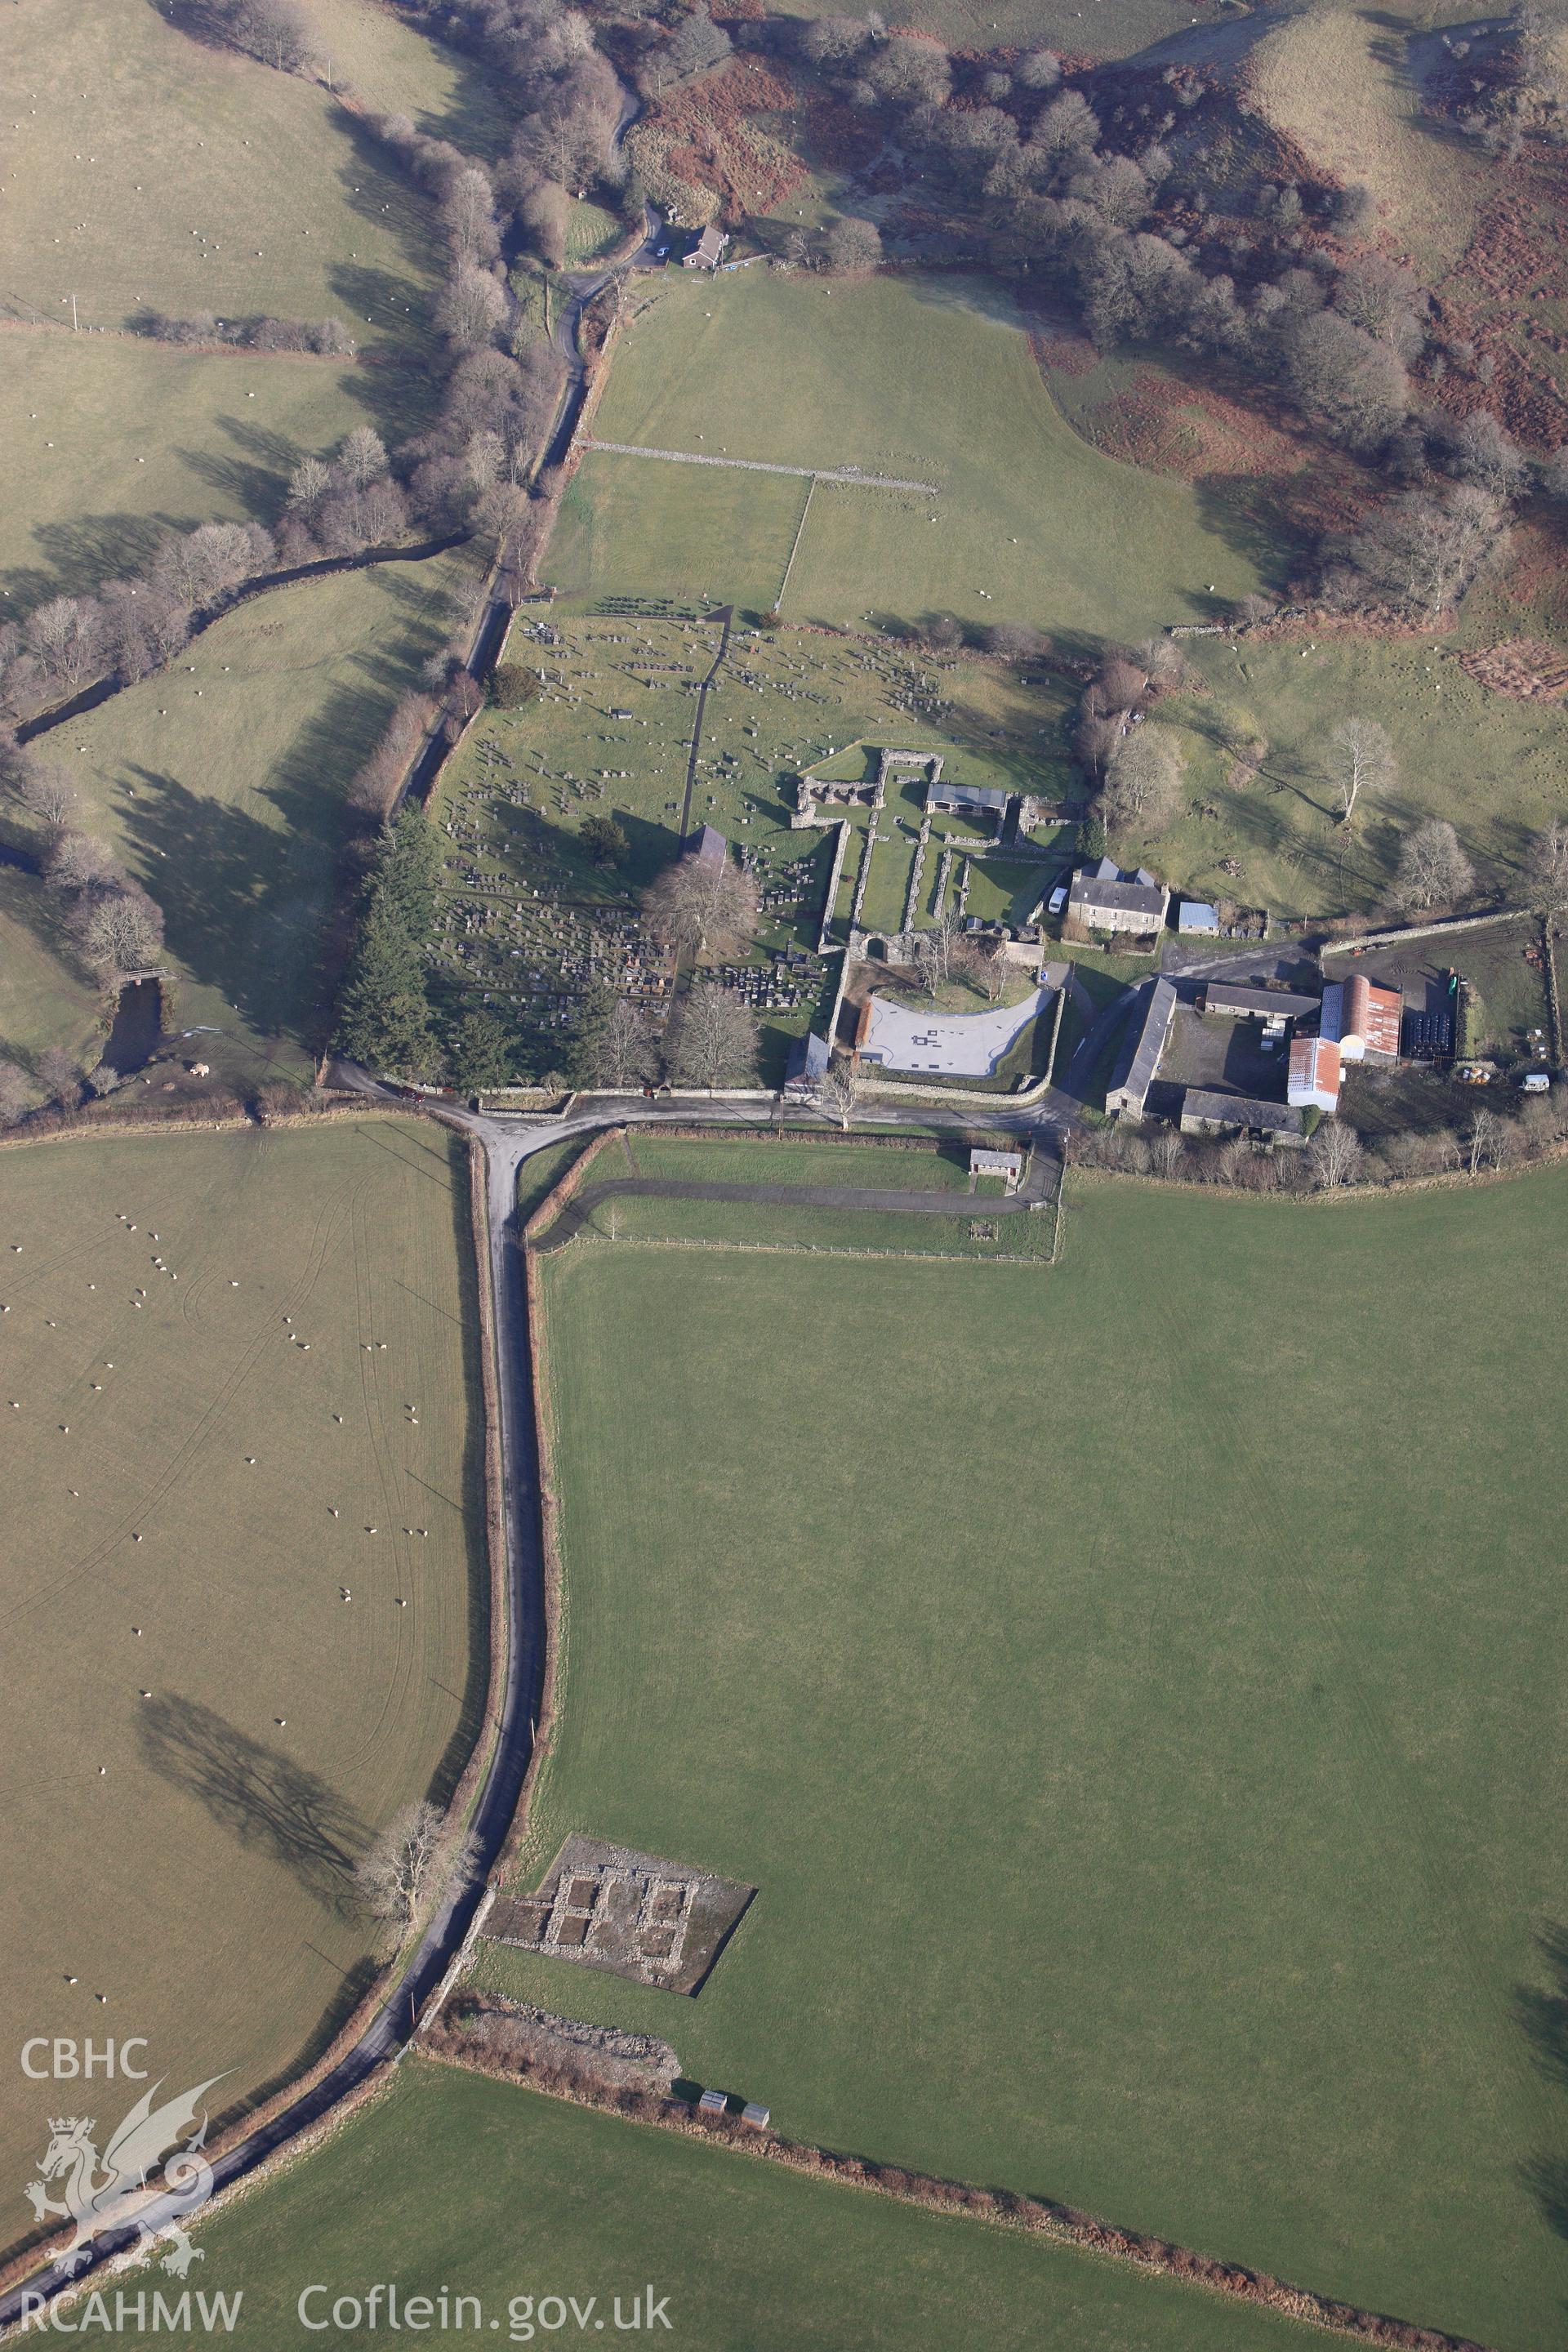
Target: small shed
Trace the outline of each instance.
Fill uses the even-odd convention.
[[[771,2111],[767,2105],[750,2100],[742,2108],[742,2120],[749,2125],[760,2129],[767,2127],[771,2118]]]
[[[970,1172],[972,1177],[996,1176],[1003,1178],[1008,1194],[1016,1191],[1023,1174],[1024,1160],[1023,1151],[986,1148],[973,1148],[970,1154]]]
[[[724,2114],[728,2110],[728,2095],[721,2090],[710,2088],[702,2091],[698,2104],[700,2112],[706,2114]]]
[[[1220,928],[1217,909],[1210,903],[1183,900],[1179,905],[1177,929],[1181,935],[1218,937]]]

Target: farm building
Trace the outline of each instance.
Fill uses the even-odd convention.
[[[1007,1193],[1016,1191],[1023,1174],[1024,1155],[1021,1151],[982,1148],[974,1148],[970,1152],[970,1172],[972,1176],[999,1176],[1004,1178]]]
[[[1142,1026],[1130,1024],[1106,1098],[1106,1110],[1141,1118],[1167,1038],[1178,999],[1173,982],[1161,976],[1151,989]]]
[[[686,268],[706,268],[711,270],[716,268],[730,240],[729,236],[710,223],[682,257],[681,266]]]
[[[1179,905],[1177,928],[1180,935],[1218,937],[1220,928],[1217,909],[1210,903],[1183,900]]]
[[[1340,1044],[1330,1036],[1298,1037],[1291,1043],[1288,1074],[1287,1102],[1300,1108],[1314,1108],[1331,1114],[1337,1109],[1342,1076]]]
[[[1109,860],[1101,860],[1096,868],[1084,868],[1075,875],[1069,889],[1066,919],[1086,929],[1153,938],[1164,927],[1170,891],[1141,868],[1131,877],[1123,877]]]
[[[1245,1134],[1269,1144],[1301,1146],[1306,1140],[1301,1109],[1254,1097],[1193,1087],[1184,1095],[1180,1126],[1184,1135],[1213,1139]]]
[[[1343,1061],[1396,1062],[1399,1056],[1403,1000],[1400,991],[1376,984],[1358,974],[1342,982],[1331,983],[1323,991],[1321,1034],[1337,1044]]]
[[[1319,1013],[1318,998],[1279,988],[1215,980],[1209,981],[1200,1000],[1200,1010],[1207,1014],[1265,1021],[1299,1021]]]

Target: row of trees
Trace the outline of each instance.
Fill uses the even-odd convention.
[[[1479,1106],[1462,1129],[1404,1129],[1366,1139],[1344,1118],[1324,1118],[1303,1151],[1260,1152],[1241,1139],[1217,1143],[1187,1139],[1170,1127],[1142,1130],[1122,1124],[1082,1134],[1075,1140],[1074,1152],[1081,1164],[1173,1180],[1255,1191],[1331,1191],[1357,1184],[1384,1183],[1458,1172],[1477,1176],[1524,1164],[1555,1151],[1568,1138],[1568,1095],[1531,1097],[1517,1117]]]
[[[94,977],[108,986],[157,965],[163,951],[163,929],[161,910],[102,844],[79,824],[80,798],[68,772],[6,736],[0,736],[0,795],[28,822],[57,928],[64,940]]]
[[[154,340],[176,346],[237,345],[261,352],[306,352],[320,355],[352,356],[357,346],[348,326],[336,317],[310,321],[267,317],[251,320],[221,319],[207,310],[184,316],[152,309],[142,313],[136,322],[141,331]]]

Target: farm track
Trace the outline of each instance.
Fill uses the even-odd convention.
[[[531,1245],[539,1255],[554,1252],[575,1238],[601,1202],[620,1198],[654,1198],[822,1208],[898,1214],[1013,1216],[1028,1210],[1046,1196],[1044,1186],[1055,1163],[1038,1152],[1026,1189],[1010,1197],[981,1199],[963,1191],[901,1191],[848,1186],[743,1183],[645,1177],[613,1179],[585,1188],[569,1202],[547,1238]]]

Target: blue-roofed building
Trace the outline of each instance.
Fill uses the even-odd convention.
[[[1218,938],[1220,926],[1216,908],[1209,903],[1183,900],[1180,904],[1177,927],[1179,934],[1185,936],[1206,936]]]

